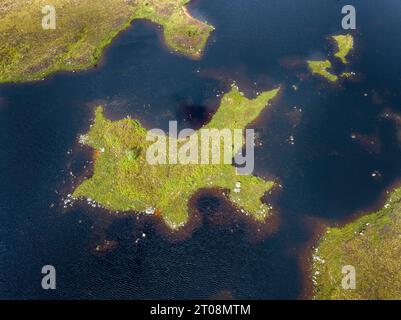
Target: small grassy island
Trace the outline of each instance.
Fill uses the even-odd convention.
[[[131,22],[136,19],[147,19],[163,27],[165,40],[168,46],[178,52],[194,58],[200,57],[213,27],[192,17],[185,7],[190,0],[82,0],[78,1],[60,0],[54,0],[50,3],[43,0],[3,0],[0,4],[0,83],[38,80],[52,73],[63,70],[79,70],[88,68],[95,65],[101,56],[104,49],[121,31],[129,27]],[[43,7],[50,4],[56,9],[56,30],[44,30],[42,26],[42,18],[46,15],[41,12]]]
[[[178,229],[188,221],[188,203],[191,198],[198,190],[208,188],[218,188],[228,190],[227,197],[244,213],[250,214],[258,221],[264,221],[270,214],[269,207],[260,200],[264,194],[274,186],[274,182],[264,180],[258,177],[250,175],[237,175],[236,169],[233,165],[220,163],[204,165],[200,164],[149,164],[146,157],[146,153],[151,143],[146,139],[148,132],[135,120],[128,118],[113,122],[105,118],[102,107],[98,107],[96,111],[95,120],[88,134],[81,137],[81,142],[95,149],[97,155],[95,163],[93,176],[77,187],[73,194],[74,198],[86,198],[96,202],[113,211],[124,211],[143,212],[160,215],[168,226],[173,229]],[[280,89],[264,92],[252,100],[246,98],[234,85],[232,90],[223,97],[219,108],[209,123],[200,129],[226,129],[230,130],[243,129],[255,120],[270,102],[278,93]],[[180,146],[184,143],[183,139],[177,140],[170,138],[168,144],[173,143]],[[233,149],[240,151],[243,145],[235,145]],[[217,150],[209,149],[212,154]]]
[[[354,72],[344,72],[339,76],[336,75],[328,71],[332,67],[332,63],[328,60],[311,61],[307,61],[308,66],[312,73],[323,77],[333,83],[337,82],[341,78],[349,79],[354,76]],[[340,59],[344,65],[349,63],[346,58],[350,52],[353,48],[354,44],[354,39],[352,35],[346,34],[348,35],[335,35],[331,37],[335,42],[337,46],[337,52],[333,55]]]
[[[377,212],[369,214],[341,228],[329,228],[316,249],[313,259],[313,281],[315,286],[314,299],[401,299],[401,187],[392,193],[383,208]],[[342,268],[345,264],[355,266],[356,276],[356,290],[350,289],[346,290],[342,288]]]
[[[348,34],[346,35],[338,35],[332,36],[332,39],[336,42],[337,48],[338,49],[334,56],[340,59],[343,63],[343,64],[347,64],[348,62],[347,57],[349,53],[353,50],[354,46],[354,39],[352,35]]]
[[[333,74],[328,71],[332,66],[331,62],[328,60],[324,60],[326,61],[308,61],[308,65],[313,74],[317,74],[323,77],[332,82],[336,82],[338,80],[338,76],[337,76]]]

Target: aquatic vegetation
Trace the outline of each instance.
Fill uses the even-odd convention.
[[[324,60],[326,61],[309,61],[307,62],[309,67],[313,74],[317,74],[323,77],[332,82],[336,82],[338,80],[338,76],[337,76],[333,74],[328,71],[332,66],[331,62],[328,60]]]
[[[344,64],[348,64],[348,60],[346,58],[351,51],[353,50],[354,44],[354,39],[352,35],[348,34],[346,35],[336,35],[332,36],[332,39],[336,42],[337,48],[337,52],[333,55],[336,57],[340,59]]]
[[[54,72],[64,70],[79,70],[88,68],[95,65],[101,56],[103,51],[121,31],[129,27],[131,22],[136,19],[146,19],[162,26],[166,43],[173,50],[194,58],[200,57],[213,27],[190,16],[185,7],[190,0],[85,0],[78,1],[54,0],[50,3],[56,8],[56,30],[44,30],[41,23],[43,17],[42,8],[49,3],[43,0],[26,1],[22,0],[3,0],[0,6],[0,82],[9,82],[38,80]]]
[[[366,215],[340,228],[328,228],[327,232],[317,246],[313,259],[313,281],[315,286],[314,299],[401,299],[401,187],[390,195],[384,207],[377,212]],[[344,276],[341,268],[346,265],[354,266],[356,273],[356,288],[347,290],[342,288],[342,280]]]
[[[158,213],[170,228],[176,229],[184,225],[188,220],[188,202],[195,193],[201,189],[210,188],[218,188],[227,190],[226,196],[245,214],[250,214],[256,221],[264,221],[270,214],[270,208],[260,200],[264,194],[274,186],[274,182],[250,175],[238,175],[234,165],[221,163],[204,165],[200,164],[150,164],[146,157],[146,151],[153,142],[147,141],[148,132],[135,120],[128,118],[113,122],[105,118],[102,107],[97,107],[94,122],[88,134],[81,137],[80,141],[93,148],[97,151],[93,177],[84,181],[73,193],[73,198],[85,198],[93,200],[112,211],[130,211],[151,214]],[[270,102],[278,94],[279,89],[264,92],[252,100],[248,99],[234,86],[231,91],[224,95],[219,108],[209,123],[202,128],[225,129],[233,130],[243,129],[255,120]],[[168,143],[176,143],[180,146],[185,142],[180,140]],[[243,146],[237,146],[239,152]]]

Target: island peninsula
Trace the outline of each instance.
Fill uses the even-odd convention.
[[[193,58],[199,58],[202,54],[213,27],[192,17],[185,7],[191,0],[52,0],[51,5],[55,7],[56,17],[56,28],[52,30],[43,30],[42,21],[44,15],[41,10],[50,2],[43,0],[3,0],[0,4],[0,83],[39,80],[54,72],[86,69],[96,65],[104,50],[121,31],[128,28],[134,19],[145,19],[162,26],[165,40],[168,47],[175,51]]]

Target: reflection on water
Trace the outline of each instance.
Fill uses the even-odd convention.
[[[81,73],[56,75],[45,81],[29,84],[0,86],[0,173],[0,257],[0,290],[3,298],[201,298],[216,297],[251,298],[297,298],[303,291],[303,273],[299,260],[316,235],[313,219],[336,222],[344,221],[355,212],[377,205],[382,194],[401,174],[400,153],[396,121],[382,116],[384,111],[394,114],[400,111],[400,43],[398,39],[401,26],[397,0],[389,0],[378,5],[376,1],[354,1],[358,9],[358,29],[355,35],[357,46],[351,67],[362,76],[356,81],[333,86],[309,75],[302,61],[330,50],[325,37],[339,31],[339,14],[344,1],[291,0],[261,1],[200,0],[190,7],[217,27],[202,61],[194,61],[170,54],[160,42],[154,27],[144,22],[137,22],[108,49],[104,63],[95,69]],[[195,201],[198,208],[191,233],[182,241],[172,241],[156,222],[129,217],[110,219],[93,209],[79,205],[65,211],[60,205],[60,192],[71,180],[71,175],[80,175],[90,157],[76,145],[78,135],[88,130],[94,104],[106,104],[106,116],[116,119],[129,115],[141,121],[146,128],[159,127],[167,130],[169,120],[178,120],[182,127],[199,127],[217,107],[219,96],[234,79],[250,96],[280,84],[285,90],[271,109],[265,112],[255,124],[258,135],[256,174],[274,178],[282,185],[270,199],[279,221],[276,232],[257,238],[257,228],[251,228],[240,219],[228,219],[234,212],[221,198],[208,194]],[[58,290],[46,293],[40,289],[41,267],[46,264],[56,265]],[[96,253],[92,250],[105,241],[119,242],[113,251]]]

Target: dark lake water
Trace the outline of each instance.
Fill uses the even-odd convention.
[[[336,1],[332,0],[199,0],[190,5],[193,14],[212,23],[216,28],[202,60],[195,61],[170,53],[161,42],[157,28],[146,22],[136,22],[114,42],[97,68],[83,73],[57,74],[44,81],[29,84],[0,86],[0,298],[193,298],[230,297],[246,299],[295,299],[301,296],[305,288],[305,253],[316,236],[316,221],[342,223],[358,212],[378,207],[384,194],[401,176],[401,153],[395,123],[382,114],[401,112],[401,2],[397,0]],[[151,222],[127,218],[115,220],[106,228],[107,222],[87,207],[78,205],[65,210],[59,205],[64,191],[71,181],[70,172],[82,174],[88,151],[77,147],[77,137],[88,129],[96,102],[105,104],[107,116],[116,119],[129,115],[139,120],[148,128],[167,128],[169,120],[178,119],[181,127],[199,127],[217,107],[216,95],[226,90],[234,79],[249,96],[282,84],[283,93],[271,109],[263,114],[255,125],[262,145],[256,149],[256,175],[277,179],[282,185],[271,198],[279,223],[276,233],[256,240],[250,228],[240,222],[217,224],[212,217],[218,212],[230,213],[221,199],[206,194],[196,201],[201,213],[201,222],[185,240],[172,241]],[[358,79],[333,86],[318,78],[311,77],[302,62],[334,51],[326,37],[341,32],[341,7],[351,2],[357,7],[356,49],[350,67],[359,75]],[[57,290],[49,292],[41,289],[41,267],[48,263],[57,268]],[[116,249],[102,255],[93,254],[92,246],[103,236],[99,230],[105,230],[106,239],[119,239]],[[289,136],[294,136],[295,144],[289,144]],[[376,170],[380,175],[371,177]]]

